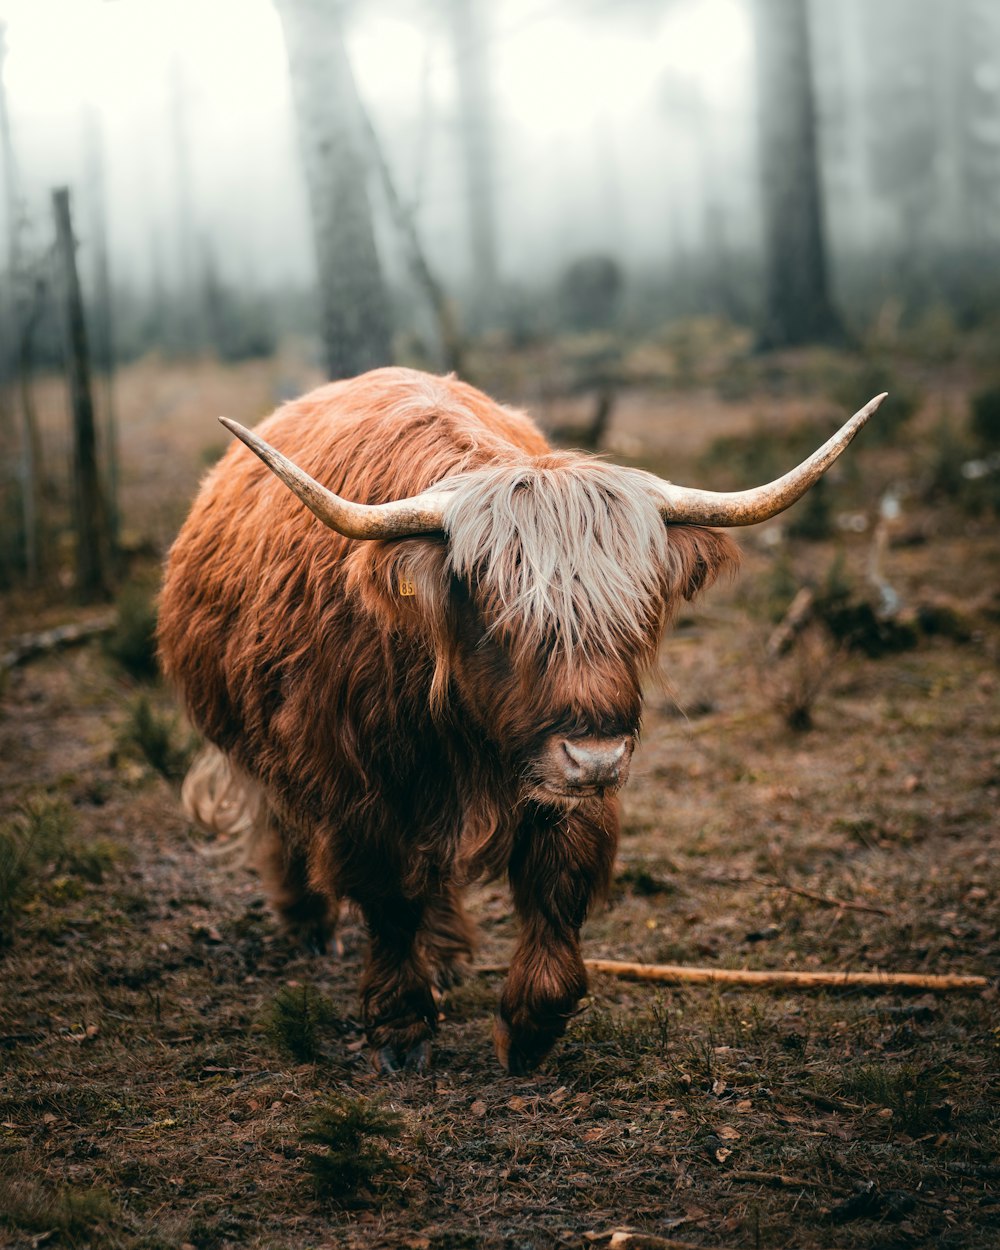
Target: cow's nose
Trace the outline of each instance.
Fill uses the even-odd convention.
[[[573,786],[604,786],[617,785],[623,780],[631,756],[632,737],[607,738],[587,737],[562,740],[562,763],[566,781]]]

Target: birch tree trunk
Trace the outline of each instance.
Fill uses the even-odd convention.
[[[348,377],[391,362],[391,331],[389,302],[375,243],[356,87],[343,39],[340,5],[333,0],[277,0],[277,8],[283,25],[313,227],[319,278],[321,329],[327,371],[331,379]]]
[[[755,0],[761,181],[764,228],[765,306],[762,346],[777,347],[840,337],[842,329],[829,297],[825,238],[817,152],[815,111],[807,0]]]
[[[459,132],[466,186],[472,269],[475,293],[474,318],[481,329],[495,319],[498,309],[498,277],[497,238],[493,178],[493,136],[486,33],[484,28],[482,0],[451,0],[454,55],[459,98]]]

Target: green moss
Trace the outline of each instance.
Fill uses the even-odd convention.
[[[29,799],[15,815],[0,825],[0,944],[11,938],[14,916],[22,906],[38,896],[57,906],[79,898],[86,892],[86,885],[102,882],[110,870],[127,855],[124,849],[106,839],[85,840],[74,833],[74,812],[65,801],[43,794]]]
[[[475,976],[448,991],[445,1000],[444,1010],[449,1021],[464,1021],[489,1018],[496,1010],[498,995],[497,981],[493,978]]]

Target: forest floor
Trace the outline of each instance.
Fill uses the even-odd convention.
[[[903,431],[857,442],[820,508],[745,533],[742,577],[687,610],[665,642],[625,803],[624,832],[612,895],[585,927],[588,956],[738,968],[871,969],[986,974],[988,989],[947,995],[661,988],[595,977],[585,1007],[537,1075],[512,1079],[498,1068],[489,1036],[500,976],[481,972],[447,996],[431,1074],[376,1078],[365,1055],[356,994],[365,936],[348,915],[339,959],[304,956],[277,930],[252,871],[208,858],[178,810],[175,775],[186,744],[164,689],[131,675],[98,643],[48,655],[8,672],[0,713],[0,1035],[0,1246],[175,1248],[407,1247],[416,1250],[608,1246],[614,1230],[632,1230],[696,1247],[815,1250],[927,1247],[982,1250],[1000,1245],[1000,678],[1000,565],[995,516],[968,497],[955,468],[969,393],[983,383],[973,364],[914,365],[894,365],[915,400]],[[737,395],[699,377],[624,391],[614,417],[610,447],[704,486],[744,483],[844,412],[805,377],[838,369],[863,386],[862,366],[807,357],[744,379]],[[157,545],[222,439],[206,428],[217,408],[251,424],[284,385],[261,365],[173,372],[142,363],[121,379],[122,411],[147,389],[161,400],[126,432],[127,525]],[[888,533],[879,571],[904,605],[892,628],[873,624],[863,611],[878,503],[890,485],[903,506]],[[515,929],[503,883],[472,890],[484,967],[506,961]],[[766,652],[775,623],[801,585],[811,585],[829,608],[780,659]],[[0,639],[87,613],[49,596],[6,595]],[[339,1152],[323,1190],[309,1159]]]

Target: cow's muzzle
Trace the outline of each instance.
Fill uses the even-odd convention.
[[[589,737],[576,739],[566,738],[561,740],[562,757],[561,761],[566,782],[571,786],[588,787],[593,786],[601,788],[620,785],[627,774],[632,752],[632,742],[631,738],[609,739]]]
[[[634,739],[631,735],[608,737],[593,735],[553,735],[546,742],[541,753],[538,781],[546,795],[556,799],[572,800],[621,787],[626,782],[634,746]]]

